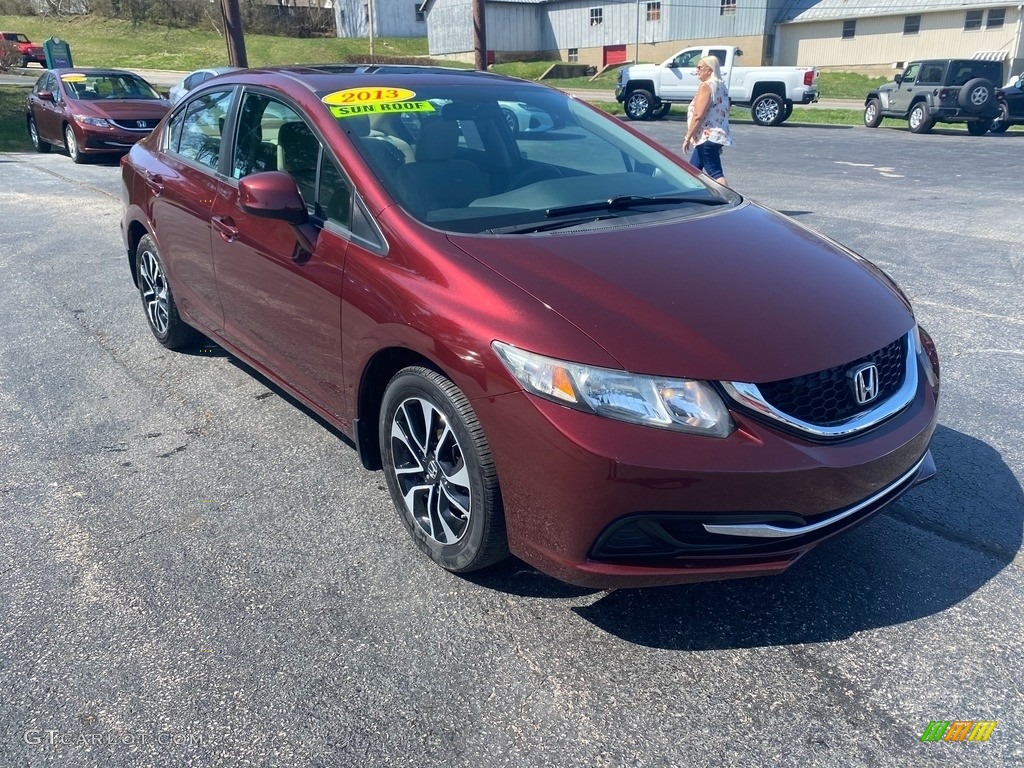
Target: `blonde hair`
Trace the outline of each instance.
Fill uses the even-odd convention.
[[[709,67],[711,70],[711,74],[709,77],[707,82],[711,82],[716,86],[723,82],[721,78],[720,65],[719,59],[713,55],[709,55],[699,59],[698,66],[703,65]]]

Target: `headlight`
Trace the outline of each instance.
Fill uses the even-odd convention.
[[[620,370],[601,368],[563,361],[528,352],[495,340],[491,346],[509,371],[527,392],[575,409],[624,422],[716,437],[727,437],[733,430],[733,424],[724,403],[712,387],[705,382],[688,379],[675,379],[635,374]]]
[[[77,122],[98,127],[108,127],[111,125],[109,121],[103,118],[96,117],[85,115],[73,115],[73,117]]]

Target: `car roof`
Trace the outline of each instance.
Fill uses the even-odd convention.
[[[278,80],[283,77],[302,85],[312,92],[321,92],[367,86],[369,80],[385,81],[389,84],[396,84],[414,87],[418,84],[506,84],[523,86],[544,87],[532,82],[493,73],[476,70],[420,65],[332,64],[271,67],[243,70],[232,73],[232,78],[254,83]]]
[[[50,71],[60,76],[68,74],[97,75],[111,74],[116,75],[125,75],[142,78],[135,73],[127,70],[108,68],[80,67],[73,67],[69,68],[55,68]]]

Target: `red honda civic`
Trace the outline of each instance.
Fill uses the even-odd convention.
[[[580,100],[542,85],[480,72],[420,66],[330,66],[237,71],[200,85],[121,161],[127,205],[121,225],[134,283],[155,339],[173,350],[211,338],[351,437],[366,468],[383,471],[400,519],[422,552],[454,573],[478,570],[513,554],[566,583],[605,588],[669,584],[780,573],[820,542],[849,530],[936,472],[928,447],[937,419],[939,365],[934,345],[899,288],[879,268],[840,245],[699,175],[676,155]],[[546,132],[513,131],[501,110],[508,101],[548,116]]]

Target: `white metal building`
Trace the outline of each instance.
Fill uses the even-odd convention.
[[[896,63],[923,57],[972,56],[980,54],[1006,62],[1006,72],[1024,70],[1021,0],[998,2],[987,0],[685,0],[486,0],[485,9],[488,61],[533,57],[599,65],[629,60],[662,61],[681,48],[710,42],[737,45],[744,50],[744,64],[770,63],[888,73]],[[421,0],[421,10],[426,16],[430,56],[473,61],[472,0]]]
[[[373,0],[372,13],[374,35],[378,37],[427,37],[427,27],[425,15],[420,9],[421,1],[413,0]],[[346,38],[369,37],[371,10],[370,3],[366,0],[328,0],[323,7],[331,7],[334,13],[337,36]]]
[[[816,0],[794,0],[780,14],[775,41],[775,61],[785,64],[804,65],[885,73],[913,58],[980,57],[1003,61],[1006,74],[1024,69],[1024,50],[1022,46],[1022,9],[1020,3],[994,2],[990,0]]]

